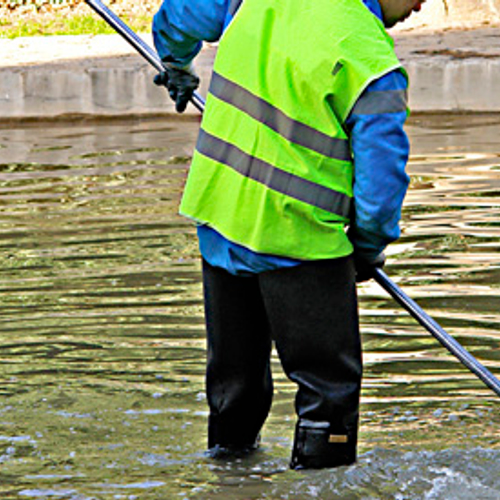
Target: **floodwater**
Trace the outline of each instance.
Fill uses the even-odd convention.
[[[249,459],[215,464],[205,457],[204,338],[199,259],[193,227],[175,213],[197,131],[198,122],[159,120],[56,122],[1,126],[0,140],[0,499],[228,499],[340,499],[345,500],[500,499],[500,400],[372,282],[359,287],[365,361],[359,464],[353,467],[319,471],[295,472],[287,470],[294,424],[293,387],[274,360],[276,390],[273,411],[264,429],[262,449]],[[445,116],[413,117],[408,128],[413,144],[410,167],[412,183],[405,205],[402,239],[389,248],[387,273],[469,351],[495,374],[500,375],[500,116]]]

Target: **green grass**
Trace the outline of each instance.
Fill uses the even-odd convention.
[[[85,14],[77,14],[70,16],[55,13],[54,16],[26,19],[18,23],[12,23],[5,19],[0,18],[0,38],[11,38],[37,36],[64,35],[103,34],[112,34],[116,32],[93,13]],[[124,15],[123,19],[135,32],[150,32],[152,19],[146,16],[127,19]]]

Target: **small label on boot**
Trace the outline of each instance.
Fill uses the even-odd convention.
[[[343,443],[347,443],[348,441],[348,436],[346,435],[330,435],[328,441],[330,443],[334,443],[338,444]]]

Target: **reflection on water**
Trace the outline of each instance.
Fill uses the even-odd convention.
[[[51,123],[0,127],[0,498],[121,499],[225,498],[230,499],[443,499],[500,499],[500,422],[497,397],[452,357],[372,282],[360,288],[365,361],[360,462],[354,467],[333,471],[291,472],[287,468],[294,422],[292,387],[275,360],[276,398],[265,430],[262,450],[246,462],[212,463],[205,458],[204,341],[200,270],[193,227],[175,213],[198,125],[195,121],[163,121]],[[388,273],[475,356],[496,374],[500,374],[500,116],[436,116],[413,118],[408,129],[413,142],[411,165],[412,185],[405,205],[403,238],[389,249]]]

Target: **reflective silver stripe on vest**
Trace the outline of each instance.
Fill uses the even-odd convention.
[[[228,11],[231,16],[235,16],[234,15],[240,6],[242,2],[242,0],[231,0]]]
[[[352,161],[348,140],[334,138],[290,118],[278,109],[237,84],[226,79],[217,73],[213,73],[209,91],[220,100],[232,105],[273,130],[289,141],[333,159],[344,161]]]
[[[353,108],[352,113],[357,115],[376,114],[389,113],[406,112],[407,108],[407,90],[394,90],[392,91],[371,91],[364,93]]]
[[[284,171],[272,165],[245,153],[237,147],[211,135],[201,129],[196,147],[198,152],[212,159],[233,169],[242,175],[265,185],[271,189],[344,218],[349,218],[351,199],[347,195],[312,182]]]

